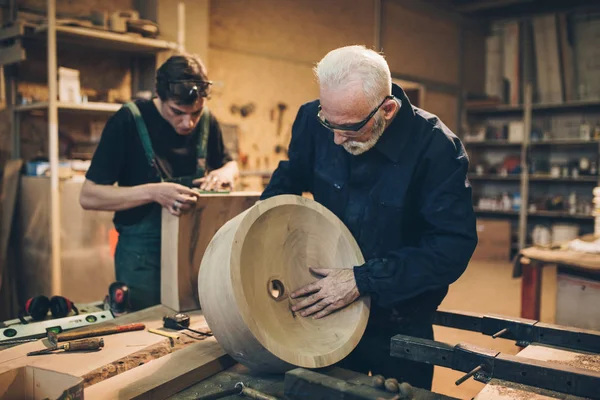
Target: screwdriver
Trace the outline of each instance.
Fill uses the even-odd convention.
[[[76,341],[67,342],[63,345],[40,350],[27,353],[27,356],[32,356],[36,355],[49,354],[57,350],[63,350],[66,352],[79,351],[83,351],[98,350],[104,347],[104,343],[103,338],[86,338],[88,339],[74,340]]]

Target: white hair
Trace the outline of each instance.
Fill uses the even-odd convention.
[[[392,86],[391,73],[388,65],[382,54],[380,54],[361,45],[353,45],[336,49],[331,51],[315,66],[314,71],[321,87],[332,89],[340,89],[345,87],[349,83],[358,80],[362,82],[364,92],[369,103],[375,108],[382,100],[384,96],[391,95]]]

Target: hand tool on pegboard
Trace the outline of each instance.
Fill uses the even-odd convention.
[[[281,102],[277,104],[278,115],[277,122],[277,128],[276,135],[277,137],[281,137],[281,135],[283,127],[283,117],[284,113],[287,108],[286,104]],[[281,144],[277,144],[274,149],[275,153],[280,154],[278,153],[285,152],[287,156],[287,151],[286,147]]]
[[[276,134],[277,136],[281,136],[281,132],[283,124],[283,115],[286,109],[287,109],[287,105],[281,102],[277,104],[278,115],[277,122],[277,130]]]
[[[55,346],[45,349],[31,352],[27,353],[27,356],[33,356],[38,355],[49,354],[53,353],[58,350],[64,350],[64,352],[89,351],[95,351],[99,350],[104,347],[104,342],[102,338],[87,338],[89,339],[84,339],[68,342],[63,345],[59,346]]]

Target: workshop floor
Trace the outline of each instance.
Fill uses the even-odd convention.
[[[521,279],[512,279],[512,264],[505,262],[497,262],[473,261],[461,278],[450,287],[449,293],[440,308],[448,310],[457,310],[484,313],[492,313],[518,317],[520,313],[520,299]],[[505,353],[514,354],[518,353],[518,348],[514,346],[514,342],[501,339],[493,339],[478,333],[461,331],[449,328],[435,327],[435,339],[451,344],[465,342],[484,347],[492,348]],[[433,391],[463,399],[469,399],[473,397],[482,389],[484,385],[471,379],[457,387],[454,383],[462,374],[445,368],[436,367],[434,375]],[[556,268],[544,268],[542,284],[542,298],[541,321],[553,324],[555,312]]]

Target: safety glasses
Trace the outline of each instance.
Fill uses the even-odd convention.
[[[209,93],[209,89],[212,84],[212,81],[190,80],[177,80],[175,81],[169,81],[169,91],[176,97],[184,99],[195,99],[201,97],[208,97]]]
[[[366,118],[359,122],[350,124],[334,124],[325,119],[322,115],[321,105],[319,105],[318,109],[317,118],[320,123],[325,127],[330,130],[342,131],[342,136],[353,137],[357,137],[363,134],[359,132],[377,112],[385,102],[389,99],[394,99],[394,95],[387,95],[383,100]]]

